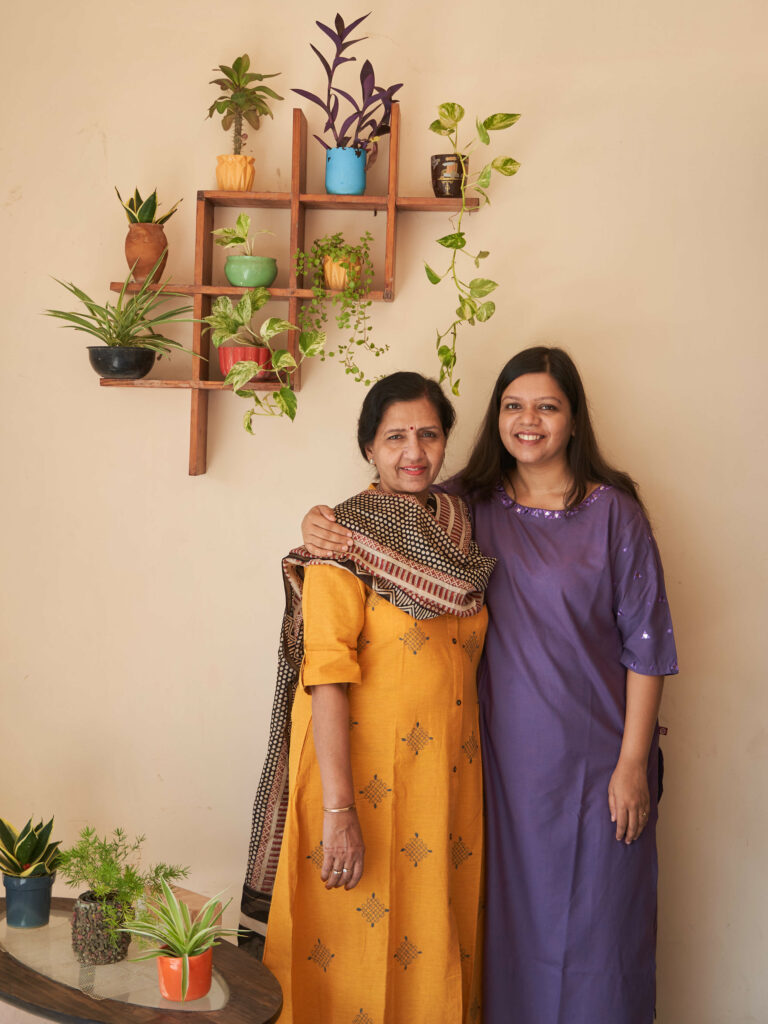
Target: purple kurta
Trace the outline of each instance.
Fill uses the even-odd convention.
[[[647,521],[636,502],[613,488],[601,487],[569,514],[521,507],[499,489],[489,502],[471,503],[477,541],[484,553],[499,559],[487,593],[489,627],[478,681],[486,795],[487,857],[484,1024],[652,1024],[655,1004],[657,741],[649,755],[650,818],[640,839],[629,846],[616,841],[607,801],[608,782],[618,759],[624,727],[626,668],[646,676],[677,673],[675,648],[659,556]]]

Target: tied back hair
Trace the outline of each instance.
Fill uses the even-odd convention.
[[[635,482],[628,474],[611,466],[601,454],[590,419],[587,399],[579,373],[572,359],[564,350],[554,347],[537,346],[523,350],[507,362],[496,381],[486,413],[467,463],[459,475],[464,491],[482,500],[488,500],[500,482],[514,470],[516,461],[503,445],[499,431],[499,416],[502,396],[509,385],[521,375],[546,372],[554,379],[568,400],[573,418],[574,433],[568,442],[566,457],[573,481],[565,496],[565,509],[572,509],[584,500],[592,483],[609,485],[627,494],[645,510]]]

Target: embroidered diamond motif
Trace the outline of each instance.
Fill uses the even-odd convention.
[[[361,1007],[359,1013],[355,1015],[353,1019],[352,1024],[374,1024],[373,1018],[368,1015]]]
[[[322,968],[323,972],[327,972],[327,968],[335,955],[330,950],[327,946],[324,945],[319,938],[307,959],[312,961]]]
[[[460,837],[452,843],[451,850],[451,856],[454,867],[458,869],[472,854],[472,853]]]
[[[360,794],[370,801],[374,808],[391,792],[391,788],[387,787],[385,783],[375,773],[373,777],[363,789],[359,790]]]
[[[375,893],[372,893],[370,897],[365,901],[361,907],[356,908],[362,915],[364,920],[373,927],[390,910],[381,901],[376,898]]]
[[[377,593],[371,591],[368,596],[366,600],[366,608],[371,611],[374,611],[382,599]]]
[[[401,738],[416,756],[429,744],[433,739],[421,725],[417,721],[415,725],[406,736]]]
[[[418,867],[419,862],[433,852],[421,838],[418,833],[414,833],[414,836],[409,840],[401,850],[408,858],[414,862],[414,867]]]
[[[479,744],[474,729],[469,737],[462,745],[462,749],[470,764],[473,762],[473,758],[477,756],[479,752]]]
[[[475,657],[481,648],[481,645],[476,632],[474,629],[470,635],[462,646],[469,659],[470,663],[474,663]]]
[[[314,849],[308,854],[306,859],[308,859],[312,862],[313,866],[319,869],[322,865],[324,857],[323,844],[321,840]]]
[[[407,970],[408,966],[413,963],[422,952],[405,936],[403,941],[394,954],[394,958],[402,966],[404,970]]]
[[[423,646],[429,638],[420,627],[418,623],[414,622],[413,626],[406,631],[403,636],[398,637],[414,655],[418,654]]]
[[[362,654],[368,645],[369,646],[372,642],[361,634],[358,639],[357,647],[357,651],[358,655]]]

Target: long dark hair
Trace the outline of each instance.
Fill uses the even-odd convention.
[[[366,447],[372,443],[385,412],[394,403],[421,399],[425,398],[431,402],[438,416],[446,440],[455,422],[455,409],[437,382],[416,372],[399,371],[382,378],[371,387],[364,400],[359,417],[357,435],[358,443],[362,456],[367,460]]]
[[[573,482],[565,497],[565,507],[570,510],[585,499],[591,483],[608,484],[629,495],[643,507],[636,484],[628,474],[609,465],[601,454],[590,419],[586,395],[577,368],[569,355],[561,348],[538,346],[523,350],[506,363],[496,381],[487,410],[466,466],[459,474],[463,487],[480,499],[489,498],[504,475],[514,469],[516,461],[503,445],[499,432],[499,413],[503,393],[512,381],[525,374],[547,373],[556,381],[568,400],[574,423],[574,434],[568,444],[566,455]]]

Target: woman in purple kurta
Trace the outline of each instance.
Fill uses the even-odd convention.
[[[664,675],[677,672],[675,648],[660,562],[651,530],[631,478],[605,463],[595,442],[582,385],[572,360],[560,349],[534,348],[520,353],[502,369],[469,464],[446,488],[463,494],[470,504],[478,546],[498,562],[487,593],[489,625],[478,681],[486,802],[486,922],[483,1024],[653,1024],[655,1000],[657,757],[657,714]],[[339,543],[336,528],[304,535],[319,547]]]

